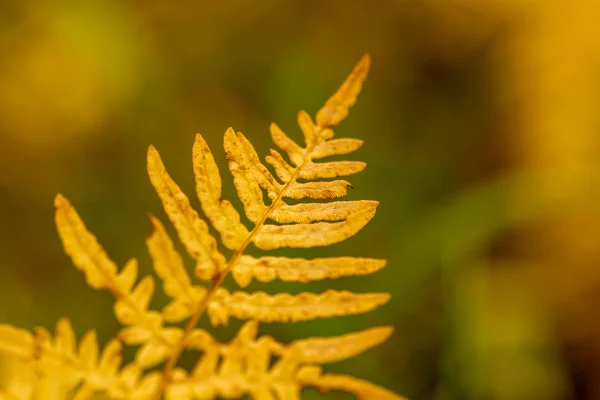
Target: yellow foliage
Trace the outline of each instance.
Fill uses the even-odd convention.
[[[248,230],[240,221],[240,216],[229,201],[221,199],[221,192],[222,184],[218,169],[213,156],[207,144],[204,140],[201,135],[197,135],[195,141],[193,149],[193,162],[196,184],[196,189],[198,197],[201,201],[202,208],[205,214],[215,228],[221,233],[221,237],[224,245],[230,249],[235,250],[241,246],[248,234]]]
[[[389,295],[378,293],[357,294],[345,291],[329,290],[320,294],[308,293],[301,293],[297,295],[282,293],[271,295],[264,292],[247,293],[238,291],[231,294],[224,288],[220,288],[214,299],[208,307],[208,313],[213,325],[226,324],[229,316],[234,316],[239,319],[252,319],[264,322],[292,322],[362,313],[373,309],[379,305],[386,303],[389,299]]]
[[[0,340],[2,344],[1,350],[23,360],[23,365],[4,392],[0,392],[0,398],[13,399],[27,399],[35,397],[41,399],[56,399],[65,398],[69,393],[73,394],[75,399],[85,399],[98,392],[106,392],[111,398],[130,399],[150,399],[159,388],[162,376],[156,372],[147,373],[142,379],[140,368],[133,364],[121,369],[122,358],[121,353],[122,346],[119,340],[113,339],[100,351],[94,331],[88,331],[77,345],[71,323],[66,319],[61,319],[57,324],[54,338],[45,328],[36,328],[34,334],[8,325],[0,325]]]
[[[217,244],[215,238],[209,234],[207,223],[199,217],[197,211],[192,208],[188,198],[171,178],[166,171],[159,154],[154,147],[150,146],[148,151],[147,168],[150,179],[162,202],[166,212],[177,231],[180,239],[192,257],[198,261],[197,269],[206,270],[206,274],[210,276],[220,269],[225,262],[225,258],[216,248]]]
[[[361,399],[367,393],[386,394],[382,396],[371,396],[370,399],[390,399],[399,400],[399,396],[361,380],[349,376],[339,375],[336,381],[326,374],[322,375],[324,379],[332,381],[332,385],[318,385],[322,382],[320,369],[314,365],[302,365],[309,363],[323,364],[337,361],[350,357],[382,342],[391,334],[391,328],[387,327],[375,328],[348,335],[323,339],[308,339],[294,342],[287,346],[283,346],[275,342],[269,337],[262,337],[256,340],[257,322],[249,321],[241,328],[236,337],[229,345],[207,351],[189,374],[180,368],[174,371],[172,383],[167,392],[167,399],[210,399],[219,396],[223,398],[236,398],[248,393],[255,399],[297,399],[302,386],[316,386],[323,390],[342,389],[355,394]],[[280,359],[270,368],[270,359],[273,353]]]
[[[298,399],[303,388],[311,385],[322,391],[345,390],[360,399],[402,399],[391,392],[351,376],[321,373],[321,365],[354,356],[386,340],[392,333],[391,327],[377,327],[337,337],[299,339],[289,344],[282,344],[267,336],[257,337],[259,322],[291,322],[364,313],[389,301],[388,293],[353,293],[348,291],[328,290],[322,293],[277,294],[237,291],[231,293],[220,285],[230,272],[240,287],[246,287],[254,278],[265,283],[277,279],[294,282],[303,282],[373,273],[384,267],[385,260],[354,257],[337,257],[308,259],[267,256],[256,258],[244,253],[251,244],[263,250],[285,247],[310,247],[332,245],[354,235],[374,216],[378,202],[366,200],[287,204],[282,199],[330,199],[345,195],[350,184],[340,180],[299,183],[298,179],[311,180],[350,175],[361,171],[366,164],[355,161],[314,162],[322,157],[351,153],[364,143],[356,139],[333,139],[333,128],[344,118],[355,101],[369,68],[369,57],[365,56],[340,88],[317,114],[316,124],[305,111],[298,114],[298,121],[305,138],[305,147],[298,145],[274,124],[270,125],[273,141],[290,158],[291,166],[278,151],[272,150],[265,160],[274,167],[277,178],[265,167],[248,138],[230,128],[225,134],[224,147],[236,190],[252,227],[247,228],[230,202],[222,199],[222,182],[214,157],[203,137],[197,134],[193,149],[193,162],[197,194],[205,216],[220,234],[223,245],[234,252],[227,262],[205,222],[167,172],[157,150],[149,146],[146,171],[183,245],[196,262],[195,276],[209,285],[193,281],[160,219],[150,215],[152,229],[147,244],[154,268],[170,301],[160,312],[149,308],[155,285],[154,277],[146,276],[138,280],[138,262],[133,258],[120,270],[86,226],[68,200],[59,194],[55,200],[57,228],[65,250],[91,287],[110,291],[115,297],[114,313],[124,328],[101,351],[93,331],[88,332],[78,344],[68,319],[60,319],[54,336],[41,327],[33,333],[7,325],[0,325],[0,352],[21,361],[12,382],[0,392],[0,399],[65,398],[86,399],[98,394],[114,399],[189,399],[238,398],[248,394],[257,400],[274,399],[287,400]],[[227,323],[230,317],[247,321],[230,343],[220,343],[196,325],[205,311],[213,326]],[[177,366],[183,350],[203,353],[190,373]],[[122,366],[121,345],[139,346],[134,361]],[[185,321],[185,328],[167,324]]]
[[[269,282],[277,278],[284,281],[299,282],[307,282],[331,278],[369,274],[377,271],[384,267],[386,262],[382,260],[354,257],[340,257],[305,259],[301,258],[273,257],[262,257],[258,259],[248,255],[242,255],[232,270],[232,274],[239,286],[246,287],[254,278],[263,282]]]

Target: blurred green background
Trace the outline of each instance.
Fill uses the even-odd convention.
[[[269,149],[268,124],[274,120],[295,139],[301,139],[294,120],[299,109],[314,114],[365,52],[372,54],[372,69],[357,104],[336,131],[338,137],[364,138],[365,146],[351,158],[368,162],[366,171],[350,179],[355,187],[348,198],[380,200],[377,216],[359,235],[331,248],[281,252],[287,255],[349,255],[387,258],[388,268],[372,276],[298,285],[275,283],[250,287],[270,291],[321,291],[329,287],[362,291],[391,291],[391,303],[366,315],[294,324],[263,324],[260,331],[286,342],[301,336],[338,334],[380,324],[394,324],[396,334],[383,345],[353,359],[326,367],[364,377],[414,399],[556,400],[561,399],[600,399],[600,212],[599,201],[600,119],[600,4],[592,1],[522,0],[276,1],[192,2],[92,0],[87,2],[0,0],[0,321],[28,328],[38,325],[52,327],[60,316],[70,316],[79,335],[94,326],[103,342],[117,331],[110,294],[89,289],[62,251],[53,223],[53,196],[59,191],[67,196],[119,265],[131,256],[138,256],[146,273],[151,271],[144,241],[149,232],[148,211],[167,221],[144,170],[147,145],[156,145],[172,175],[190,196],[194,193],[190,151],[195,133],[201,133],[212,148],[225,180],[225,196],[238,206],[222,148],[222,136],[227,126],[243,132],[263,155]],[[240,323],[233,319],[228,327],[213,330],[223,340],[231,338]],[[320,398],[319,393],[307,390],[306,399]],[[330,394],[327,398],[348,399],[346,395]],[[159,289],[156,304],[166,300]]]

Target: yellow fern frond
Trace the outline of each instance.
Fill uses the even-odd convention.
[[[16,328],[10,325],[2,324],[0,326],[0,352],[9,354],[26,359],[29,358],[33,358],[34,355],[32,351],[34,347],[34,340],[32,335],[26,330]]]
[[[402,399],[383,388],[350,376],[322,373],[321,365],[352,357],[386,340],[393,330],[389,327],[377,327],[336,337],[299,339],[285,345],[268,336],[257,337],[259,322],[293,322],[365,313],[389,301],[388,293],[357,293],[335,290],[300,294],[233,291],[221,287],[229,272],[240,287],[247,287],[253,279],[266,283],[275,279],[299,283],[374,273],[385,266],[385,260],[361,257],[297,258],[247,255],[247,248],[252,245],[261,250],[328,246],[354,236],[374,217],[379,202],[371,200],[313,202],[309,199],[330,200],[346,195],[351,184],[344,180],[324,180],[361,172],[367,164],[359,161],[315,161],[327,157],[351,153],[363,145],[362,139],[333,139],[333,128],[346,117],[359,92],[370,65],[366,55],[338,90],[317,113],[315,121],[304,111],[298,112],[298,122],[306,146],[299,145],[274,123],[269,127],[273,141],[283,154],[273,148],[264,159],[274,173],[264,164],[248,138],[230,128],[225,132],[223,144],[235,188],[251,227],[246,227],[232,203],[222,198],[222,180],[211,150],[202,135],[196,135],[192,154],[196,191],[204,215],[220,235],[221,243],[234,253],[226,260],[208,226],[167,171],[156,148],[149,146],[146,165],[149,178],[183,246],[195,261],[195,276],[202,280],[198,284],[188,272],[183,259],[159,219],[149,215],[152,230],[146,242],[155,272],[169,301],[159,312],[150,308],[156,286],[153,276],[139,276],[137,259],[132,258],[120,270],[65,197],[57,195],[55,200],[57,229],[65,250],[92,288],[110,291],[115,298],[114,313],[123,327],[102,351],[92,330],[78,342],[68,319],[60,319],[54,335],[40,327],[31,332],[0,324],[0,352],[19,361],[13,380],[0,393],[0,399],[60,398],[89,399],[99,394],[112,399],[191,399],[238,398],[248,394],[258,400],[297,400],[303,387],[315,387],[322,391],[344,390],[362,399]],[[230,317],[247,321],[230,343],[221,343],[196,325],[205,312],[213,326],[227,324]],[[197,352],[201,357],[190,373],[177,366],[182,351]],[[121,345],[139,346],[131,363],[122,366]],[[283,199],[310,200],[288,205]],[[185,326],[170,325],[182,321]]]
[[[173,350],[182,334],[181,328],[163,328],[163,319],[159,312],[148,310],[148,306],[154,292],[154,281],[152,277],[146,276],[135,286],[138,268],[136,259],[131,259],[118,275],[116,265],[108,256],[97,240],[87,229],[79,216],[67,199],[58,194],[55,201],[56,211],[56,222],[66,253],[70,255],[75,265],[85,273],[88,282],[93,288],[109,290],[116,298],[114,309],[116,317],[125,327],[120,334],[121,339],[126,343],[132,345],[144,344],[137,354],[137,361],[144,366],[150,366],[164,360]]]
[[[35,334],[6,325],[0,325],[0,340],[3,344],[2,351],[23,362],[21,371],[9,385],[6,398],[30,399],[35,394],[36,398],[64,398],[68,394],[76,399],[90,398],[93,394],[110,392],[113,398],[123,399],[136,398],[150,400],[151,396],[140,396],[135,393],[139,388],[136,382],[128,382],[125,375],[120,370],[122,361],[120,341],[112,339],[101,352],[98,345],[95,332],[88,330],[78,345],[70,322],[64,318],[58,321],[54,338],[45,328],[36,328]],[[154,383],[151,395],[155,395],[158,389],[159,380],[153,378]],[[139,377],[140,369],[132,365],[129,369],[136,369]],[[144,379],[152,378],[151,374]],[[42,383],[36,382],[41,378]]]
[[[173,375],[173,379],[167,388],[167,399],[211,399],[219,396],[225,398],[237,398],[249,394],[255,399],[299,399],[301,390],[305,387],[314,386],[323,391],[332,390],[344,390],[363,396],[358,398],[401,400],[403,398],[367,382],[352,377],[321,374],[320,369],[321,364],[339,361],[364,351],[386,340],[392,332],[390,327],[379,327],[337,337],[304,339],[287,345],[276,343],[269,336],[256,339],[257,323],[251,320],[243,326],[231,343],[206,352],[189,374],[181,369],[177,369]],[[271,367],[273,357],[279,358]],[[382,393],[387,397],[376,397]],[[364,397],[373,393],[373,397]]]
[[[10,381],[6,387],[0,386],[0,400],[28,400],[33,398],[35,388],[36,388],[36,374],[34,362],[31,361],[12,365],[12,373]]]

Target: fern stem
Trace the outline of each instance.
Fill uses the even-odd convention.
[[[285,183],[275,199],[271,203],[242,244],[231,257],[225,269],[221,271],[216,280],[215,280],[191,317],[186,326],[178,346],[166,365],[164,371],[165,383],[171,379],[172,372],[183,350],[183,345],[188,336],[196,326],[208,305],[223,282],[245,250],[250,244],[258,231],[264,224],[286,192],[289,186],[295,182],[300,172],[311,159],[310,156],[314,147],[313,145],[311,148],[306,150],[306,154],[303,163],[294,170],[294,173],[289,181]],[[317,133],[321,130],[317,127]]]

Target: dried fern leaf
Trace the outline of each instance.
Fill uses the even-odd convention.
[[[206,294],[206,288],[199,286],[193,286],[180,255],[174,248],[173,244],[161,222],[151,215],[150,220],[153,227],[153,231],[151,235],[147,240],[148,249],[153,261],[154,269],[163,282],[163,288],[165,292],[172,300],[168,305],[163,308],[162,313],[163,318],[169,322],[178,322],[188,317],[194,313],[199,302],[203,299]],[[203,279],[210,279],[212,272],[201,269],[197,264],[196,275]]]
[[[280,153],[273,149],[270,149],[270,155],[266,155],[265,159],[274,169],[277,176],[282,182],[286,183],[291,181],[294,175],[295,171],[293,167],[288,164]]]
[[[127,364],[121,371],[119,375],[119,384],[110,388],[108,393],[110,398],[117,399],[148,400],[152,400],[157,398],[157,394],[161,393],[162,375],[158,372],[151,372],[144,375],[138,365],[134,364]]]
[[[147,241],[148,250],[153,261],[154,269],[163,282],[163,287],[166,294],[174,299],[184,297],[190,300],[190,302],[194,300],[192,296],[192,285],[182,259],[178,252],[175,250],[172,242],[168,236],[164,227],[158,219],[150,214],[150,221],[152,225],[152,232]]]
[[[375,206],[371,206],[349,216],[345,221],[332,223],[322,222],[307,224],[281,225],[264,225],[260,228],[255,236],[253,241],[256,246],[263,250],[269,250],[283,247],[302,248],[321,246],[326,246],[340,242],[354,235],[361,229],[371,220],[375,213]]]
[[[187,337],[183,344],[186,349],[193,349],[203,351],[205,352],[211,349],[217,349],[220,345],[209,333],[202,329],[193,329]]]
[[[28,361],[17,366],[13,366],[11,378],[6,388],[0,387],[0,400],[29,400],[33,398],[35,387],[36,378],[35,371],[35,366],[33,361]]]
[[[154,280],[149,276],[143,278],[138,284],[134,286],[137,276],[137,263],[134,259],[130,260],[119,275],[111,268],[100,269],[97,265],[114,265],[92,234],[87,229],[73,208],[63,196],[57,196],[57,209],[56,216],[58,229],[66,251],[86,274],[96,274],[102,277],[102,287],[110,291],[116,296],[114,310],[118,320],[125,326],[119,334],[120,339],[130,345],[142,345],[136,354],[136,360],[141,366],[149,367],[163,361],[174,352],[183,334],[181,328],[164,328],[162,315],[155,311],[149,311],[148,306],[154,292]],[[165,318],[172,321],[180,320],[187,317],[194,311],[199,299],[204,296],[204,289],[193,288],[190,295],[197,301],[193,304],[180,301],[173,303],[164,310]],[[86,247],[71,238],[72,234],[77,234]],[[159,265],[160,275],[164,272]],[[94,262],[89,260],[100,260]]]
[[[379,203],[375,201],[360,200],[362,201],[340,201],[325,203],[304,203],[293,205],[285,205],[277,207],[270,215],[269,218],[279,223],[285,224],[288,223],[308,223],[316,221],[336,221],[343,220],[366,209],[375,209]]]
[[[295,182],[290,185],[283,196],[294,199],[301,199],[305,198],[316,199],[329,199],[346,196],[348,189],[353,187],[349,182],[342,180],[336,180],[334,181],[329,181],[325,182],[321,181],[301,183]]]
[[[310,115],[305,111],[303,110],[298,112],[297,118],[298,124],[304,136],[306,148],[312,150],[320,141],[324,139],[318,130],[320,131],[313,121]]]
[[[317,163],[308,163],[299,173],[299,178],[308,180],[332,178],[354,174],[362,171],[366,167],[366,163],[355,161],[333,161],[335,162]]]
[[[39,376],[36,388],[36,397],[47,398],[64,398],[73,385],[78,384],[77,370],[83,367],[70,365],[74,363],[74,358],[72,354],[67,351],[61,352],[54,348],[54,342],[51,334],[47,329],[40,327],[34,328],[36,346],[39,350],[35,362],[32,366]],[[56,336],[59,336],[61,322],[58,323]]]
[[[142,345],[136,353],[135,359],[137,364],[145,368],[149,368],[166,360],[174,351],[174,350],[181,340],[184,331],[179,328],[164,328],[159,331],[159,335],[157,337],[142,341]],[[123,340],[130,345],[140,344],[135,341],[127,342],[124,338]]]
[[[286,345],[278,344],[269,337],[262,337],[256,340],[257,326],[256,321],[249,321],[242,326],[233,340],[217,349],[207,351],[194,368],[191,375],[180,369],[175,374],[167,389],[167,399],[211,399],[219,396],[223,398],[238,398],[248,394],[254,399],[299,399],[300,391],[307,386],[317,386],[322,390],[347,389],[355,393],[380,393],[388,394],[385,390],[359,380],[347,382],[333,379],[329,375],[324,386],[318,379],[321,374],[319,364],[339,361],[355,355],[384,341],[391,333],[391,327],[379,327],[337,337],[301,339]],[[278,361],[271,367],[271,360],[273,356],[279,357]],[[400,396],[384,398],[399,400]]]
[[[266,190],[269,198],[273,198],[281,191],[282,187],[280,183],[276,180],[266,166],[261,162],[259,157],[250,141],[240,132],[238,132],[237,137],[245,156],[248,160],[254,172],[254,177],[261,188]]]
[[[110,278],[116,275],[117,267],[115,263],[108,257],[105,251],[93,235],[88,232],[85,226],[80,218],[66,198],[59,194],[55,197],[56,221],[58,231],[63,243],[64,250],[71,258],[75,267],[84,272],[87,284],[91,287],[97,289],[110,289]]]
[[[354,104],[359,93],[370,66],[370,56],[364,55],[352,72],[332,97],[330,97],[322,108],[317,112],[316,121],[318,125],[325,128],[335,126],[347,116],[349,108]]]
[[[259,221],[268,207],[264,204],[263,193],[256,177],[251,159],[247,156],[243,145],[238,138],[233,129],[229,128],[226,132],[224,138],[224,147],[229,164],[229,168],[233,176],[236,189],[239,197],[244,207],[245,213],[249,220],[255,223]]]
[[[106,289],[112,292],[116,299],[114,310],[117,319],[126,326],[121,333],[121,337],[128,345],[144,344],[158,350],[162,357],[147,358],[147,350],[143,346],[138,353],[138,362],[145,366],[150,366],[151,362],[158,363],[171,353],[178,342],[170,337],[162,327],[163,320],[160,314],[155,311],[148,311],[148,305],[154,292],[154,280],[149,276],[142,279],[138,284],[134,286],[137,276],[137,261],[132,258],[118,276],[115,264],[108,256],[95,237],[88,231],[80,217],[64,196],[58,195],[55,202],[56,206],[56,224],[66,252],[72,259],[76,267],[85,273],[90,286],[99,289]]]
[[[94,331],[88,331],[77,346],[71,323],[63,317],[57,324],[56,331],[54,337],[44,328],[35,328],[35,335],[25,331],[4,325],[0,326],[0,352],[5,352],[19,358],[28,364],[35,376],[28,377],[35,380],[39,377],[49,377],[36,385],[33,380],[29,382],[22,380],[19,384],[21,390],[31,394],[35,385],[37,398],[47,398],[52,395],[59,399],[78,385],[85,389],[79,389],[93,393],[101,393],[120,386],[118,374],[122,360],[120,342],[112,339],[101,352]]]
[[[0,353],[8,354],[25,359],[33,358],[34,352],[33,353],[34,345],[34,338],[29,331],[17,328],[7,324],[0,324]]]
[[[335,139],[321,142],[314,147],[311,153],[311,159],[318,159],[332,156],[337,155],[341,155],[356,151],[358,149],[362,146],[364,142],[358,139],[344,138],[339,139]]]
[[[407,400],[407,399],[381,387],[373,384],[365,380],[359,379],[351,376],[338,374],[321,374],[316,377],[312,377],[309,379],[302,379],[302,383],[306,385],[314,386],[324,393],[331,391],[343,391],[354,394],[357,400]]]
[[[168,174],[157,150],[151,145],[148,150],[147,163],[147,169],[151,182],[160,198],[166,213],[176,229],[180,239],[192,257],[196,259],[200,269],[214,273],[221,270],[225,260],[224,256],[218,251],[215,238],[209,233],[207,223],[203,221],[192,207],[187,197]]]
[[[230,316],[240,319],[252,319],[263,322],[293,322],[310,320],[320,318],[358,314],[367,312],[389,301],[389,293],[374,293],[358,294],[346,291],[329,290],[319,294],[311,293],[303,293],[296,295],[285,293],[270,295],[261,291],[250,293],[238,291],[230,294],[227,290],[221,288],[215,298],[209,303],[208,314],[213,325],[226,325]]]
[[[299,360],[304,363],[313,363],[322,364],[335,362],[355,356],[387,340],[393,331],[393,327],[377,327],[336,337],[303,339],[292,342],[289,346],[289,350],[295,352]]]
[[[208,145],[201,135],[197,134],[195,140],[193,151],[193,163],[196,185],[196,192],[201,204],[203,211],[214,227],[220,232],[223,243],[227,248],[234,250],[241,246],[248,234],[246,227],[240,221],[240,216],[229,201],[222,199],[222,184],[220,174],[216,163]]]
[[[290,159],[294,165],[299,166],[304,162],[304,157],[305,151],[282,131],[276,123],[271,123],[269,128],[270,128],[271,137],[273,141],[279,148],[287,153]]]
[[[61,379],[60,373],[58,371],[54,370],[45,375],[43,375],[39,378],[36,393],[39,398],[48,399],[61,399],[66,397],[68,391],[63,387],[65,386]]]
[[[268,257],[255,258],[244,254],[235,265],[232,271],[233,276],[239,286],[246,287],[253,278],[263,282],[269,282],[275,279],[293,282],[307,282],[320,280],[328,278],[333,279],[345,276],[354,276],[370,274],[384,268],[386,260],[352,257],[337,257],[309,259],[280,257]]]

